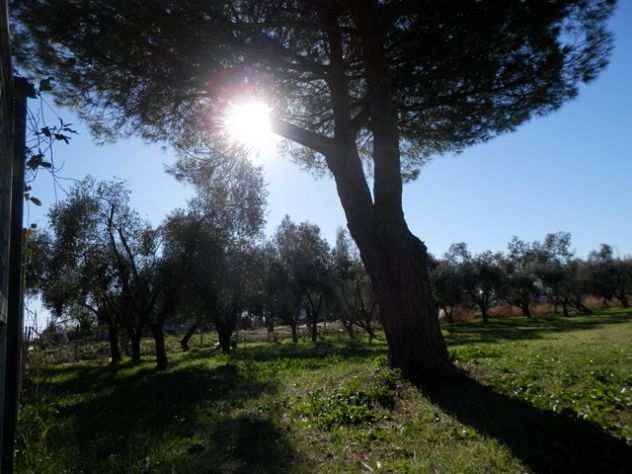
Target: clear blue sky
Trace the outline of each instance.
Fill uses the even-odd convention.
[[[603,242],[613,244],[620,254],[632,254],[632,30],[632,0],[622,0],[612,22],[616,37],[615,51],[608,69],[593,83],[581,91],[579,98],[565,105],[560,111],[522,126],[518,131],[473,148],[458,156],[438,157],[424,168],[419,179],[405,188],[405,213],[411,229],[426,242],[431,252],[441,256],[452,242],[465,241],[475,251],[504,249],[513,234],[528,240],[541,239],[546,233],[561,230],[571,232],[577,253],[582,257]],[[184,206],[192,191],[164,173],[164,165],[174,161],[174,155],[157,145],[148,145],[134,138],[103,146],[95,146],[88,132],[69,111],[60,110],[64,119],[75,123],[80,134],[68,145],[58,145],[55,158],[65,163],[62,175],[77,178],[90,174],[99,179],[110,179],[115,176],[127,180],[132,190],[132,204],[156,225],[171,209]],[[281,155],[267,160],[264,166],[270,195],[267,232],[272,233],[286,213],[296,220],[308,220],[319,225],[330,242],[334,241],[336,227],[346,224],[331,178],[315,179]],[[47,204],[54,202],[52,181],[43,173],[34,185],[35,193]],[[44,225],[46,209],[29,205],[29,221]]]

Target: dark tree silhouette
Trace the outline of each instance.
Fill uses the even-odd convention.
[[[413,377],[450,368],[449,357],[438,326],[428,270],[427,247],[409,231],[402,208],[402,182],[417,176],[421,164],[432,155],[456,151],[514,129],[532,117],[548,113],[577,94],[579,84],[594,79],[605,66],[612,43],[605,24],[616,3],[611,0],[512,0],[507,2],[390,0],[288,1],[239,0],[222,2],[170,1],[21,0],[13,2],[17,58],[31,70],[53,76],[60,84],[56,91],[61,102],[76,107],[99,134],[139,133],[150,139],[166,139],[185,147],[203,126],[207,132],[233,98],[245,95],[264,95],[275,111],[274,130],[296,145],[294,155],[312,168],[326,168],[333,174],[349,228],[374,287],[388,343],[391,363]],[[365,171],[366,166],[373,172],[372,192]]]

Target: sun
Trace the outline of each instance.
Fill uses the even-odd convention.
[[[271,110],[269,106],[259,99],[242,100],[234,104],[228,109],[224,122],[228,136],[232,141],[244,146],[253,151],[263,151],[270,148],[276,141],[275,135],[272,131],[270,117]]]

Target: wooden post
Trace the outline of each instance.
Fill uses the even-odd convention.
[[[23,327],[23,274],[22,267],[23,255],[22,251],[24,235],[23,230],[23,219],[26,123],[27,99],[32,89],[26,80],[17,77],[15,82],[14,97],[14,138],[13,171],[11,209],[11,222],[8,291],[8,304],[6,334],[6,360],[4,377],[5,385],[4,413],[3,418],[2,474],[9,474],[13,473],[14,442],[16,426],[20,379]]]

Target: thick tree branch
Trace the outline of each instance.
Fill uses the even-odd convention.
[[[283,120],[272,120],[272,131],[280,136],[325,155],[333,151],[335,147],[335,143],[332,139],[299,127]]]

